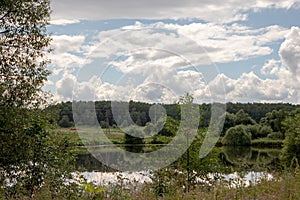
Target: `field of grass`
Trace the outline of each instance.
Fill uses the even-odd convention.
[[[57,133],[58,137],[64,137],[68,138],[69,141],[76,146],[93,145],[97,145],[106,144],[108,143],[107,139],[111,142],[115,144],[124,144],[125,142],[124,135],[123,131],[117,128],[106,129],[102,129],[104,134],[105,134],[105,138],[102,134],[97,133],[98,130],[94,128],[88,128],[83,130],[85,131],[79,130],[77,130],[73,128],[60,128],[53,131]],[[165,144],[169,143],[172,139],[172,138],[164,136],[157,136],[153,138],[145,138],[144,140],[145,144]]]
[[[93,128],[88,129],[84,129],[84,133],[82,130],[77,130],[74,128],[62,128],[54,130],[59,136],[68,138],[71,143],[77,145],[77,146],[90,145],[104,144],[105,143],[105,139],[99,137],[98,130]],[[124,136],[123,132],[119,129],[103,129],[103,132],[108,139],[114,143],[119,144],[125,143],[124,142]],[[100,142],[102,141],[103,143]]]

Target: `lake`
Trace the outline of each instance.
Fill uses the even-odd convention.
[[[215,147],[209,156],[203,159],[198,163],[193,163],[192,159],[190,169],[192,171],[196,171],[200,169],[201,172],[206,173],[208,178],[212,178],[217,175],[224,180],[231,180],[233,185],[240,183],[247,185],[257,182],[263,177],[269,179],[273,178],[271,172],[275,170],[280,165],[279,161],[280,149],[276,148],[264,148],[242,147],[228,147]],[[150,170],[130,172],[117,172],[119,171],[105,165],[98,160],[90,153],[85,154],[79,154],[77,158],[76,167],[87,180],[95,183],[104,185],[108,183],[113,183],[120,181],[120,177],[126,182],[139,182],[137,183],[152,182],[151,178],[152,174]],[[113,147],[103,146],[101,147],[97,147],[96,153],[94,152],[95,157],[101,156],[102,159],[118,158],[118,161],[125,163],[123,151],[119,151]],[[181,161],[176,162],[173,164],[175,167],[184,163],[185,158],[181,158]],[[199,178],[198,181],[206,182],[206,180]],[[209,167],[211,163],[215,167]],[[149,149],[149,147],[144,147],[144,149]],[[131,148],[135,148],[133,145]]]

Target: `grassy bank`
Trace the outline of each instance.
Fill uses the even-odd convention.
[[[260,139],[256,139],[252,140],[251,146],[258,147],[271,147],[275,148],[277,147],[279,148],[283,146],[283,140],[278,139],[274,140],[276,139],[262,138],[258,138]]]
[[[180,175],[169,177],[163,177],[164,180],[168,179],[168,181],[160,182],[157,179],[152,183],[145,184],[139,187],[127,185],[123,185],[121,178],[119,183],[109,188],[106,186],[99,186],[94,188],[90,185],[87,187],[91,187],[83,194],[82,199],[134,199],[155,200],[159,199],[163,200],[168,199],[176,199],[180,200],[183,199],[187,200],[192,199],[201,199],[217,200],[221,199],[228,200],[234,200],[232,199],[243,200],[255,199],[264,200],[289,200],[300,199],[300,175],[298,170],[295,172],[289,172],[275,173],[272,180],[262,179],[258,184],[252,184],[249,186],[241,185],[237,187],[230,187],[230,181],[221,181],[217,180],[209,185],[201,183],[194,185],[187,191],[185,176]]]
[[[270,181],[263,179],[259,184],[255,185],[250,185],[249,187],[241,186],[237,188],[231,188],[227,186],[228,182],[220,182],[216,181],[213,186],[209,186],[197,185],[188,192],[182,187],[176,187],[176,185],[171,188],[164,194],[160,196],[156,195],[153,189],[153,185],[147,185],[140,191],[129,195],[129,199],[148,199],[152,200],[157,199],[199,199],[216,199],[214,200],[222,199],[226,199],[230,200],[235,199],[242,199],[244,200],[249,199],[270,200],[268,199],[277,200],[300,199],[300,179],[299,170],[295,173],[290,173],[286,172],[279,174],[274,175],[274,179]]]

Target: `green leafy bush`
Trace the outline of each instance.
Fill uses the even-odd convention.
[[[251,134],[245,131],[245,130],[244,126],[240,125],[233,127],[227,130],[225,135],[223,139],[222,140],[222,144],[225,145],[239,146],[244,145],[251,145]]]
[[[69,117],[67,115],[63,115],[62,118],[58,123],[59,126],[64,128],[68,128],[74,126],[74,123],[70,121]]]
[[[47,129],[47,124],[41,115],[31,110],[27,110],[17,113],[12,109],[0,113],[0,136],[2,139],[0,143],[2,150],[0,153],[0,167],[1,171],[0,180],[1,187],[6,197],[14,199],[22,199],[33,198],[40,194],[45,188],[49,191],[46,193],[54,198],[67,198],[78,194],[78,185],[71,183],[66,185],[66,181],[72,179],[75,165],[75,158],[73,154],[70,142],[66,139],[60,136]],[[6,181],[14,182],[14,184],[6,184]],[[18,123],[15,123],[13,119],[19,119]],[[2,118],[8,114],[12,117]],[[7,126],[2,126],[4,122]],[[21,172],[21,175],[15,175]]]
[[[260,129],[259,125],[255,124],[256,125],[251,125],[243,126],[244,130],[251,135],[251,139],[255,139],[259,137],[260,137],[260,132],[259,128]]]
[[[282,162],[287,166],[296,166],[300,159],[300,114],[298,114],[292,117],[289,117],[285,120],[283,124],[286,129],[284,144],[284,146],[281,157]]]
[[[255,120],[252,119],[251,116],[242,109],[240,110],[235,114],[236,118],[235,124],[238,125],[242,124],[245,125],[251,125],[256,124]]]
[[[272,130],[273,131],[271,127],[266,125],[262,125],[264,126],[260,126],[260,128],[259,133],[260,131],[259,137],[261,138],[266,137],[270,134],[272,134]]]
[[[247,131],[250,135],[251,133],[251,138],[253,139],[264,138],[268,136],[268,135],[272,133],[272,131],[271,127],[267,126],[263,125],[265,126],[257,125],[259,124],[253,124],[255,125],[250,125],[244,126],[246,133]]]
[[[172,139],[172,138],[165,136],[160,135],[156,135],[152,138],[154,139],[149,143],[154,144],[168,144]]]
[[[273,139],[284,139],[284,135],[282,133],[278,132],[273,132],[275,133],[271,133],[267,135],[268,138]]]
[[[170,117],[168,117],[167,116],[166,121],[162,129],[158,134],[164,136],[172,137],[175,136],[178,130],[179,124],[180,124],[179,121],[176,120]]]

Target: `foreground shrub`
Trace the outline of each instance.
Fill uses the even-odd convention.
[[[2,150],[0,153],[0,196],[10,199],[35,199],[44,189],[48,191],[44,199],[59,198],[72,198],[78,194],[78,188],[76,184],[67,181],[73,178],[72,172],[75,170],[75,158],[72,152],[71,145],[67,139],[58,136],[47,128],[47,123],[41,118],[44,116],[36,114],[31,110],[27,112],[24,110],[21,116],[15,113],[14,118],[21,117],[18,126],[14,123],[10,124],[6,120],[7,128],[2,127],[0,133]],[[0,112],[0,124],[5,121],[2,117],[5,114]],[[22,118],[26,116],[26,119]]]
[[[286,128],[285,138],[284,143],[284,147],[282,153],[281,159],[284,165],[289,166],[294,166],[299,162],[300,158],[300,113],[296,115],[288,118],[284,121],[284,125]]]

